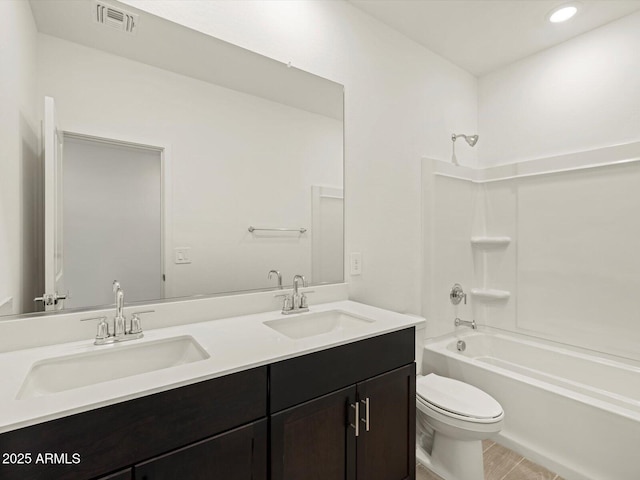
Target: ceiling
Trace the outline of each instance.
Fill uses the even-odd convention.
[[[577,2],[556,0],[348,0],[353,5],[473,74],[480,76],[634,12],[640,10],[640,0],[581,0]],[[554,8],[568,3],[578,4],[579,12],[575,17],[565,23],[555,24],[548,22],[547,16]]]

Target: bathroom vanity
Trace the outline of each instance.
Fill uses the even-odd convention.
[[[332,479],[413,479],[415,475],[415,400],[414,327],[274,364],[269,367],[270,378],[269,407],[270,414],[271,480],[278,480],[306,478],[313,471],[313,478]]]
[[[40,417],[43,421],[22,419],[20,428],[5,427],[0,437],[0,451],[7,459],[0,467],[1,479],[191,479],[295,479],[312,478],[333,479],[415,479],[415,327],[421,320],[350,302],[339,302],[318,307],[315,312],[289,317],[284,325],[276,312],[150,331],[148,337],[172,335],[175,329],[192,334],[209,355],[207,359],[177,367],[74,389],[89,394],[121,388],[123,392],[138,383],[138,393],[100,402],[96,408],[76,407],[61,415],[51,412]],[[232,324],[245,332],[245,364],[227,358],[225,366],[215,372],[217,350],[207,343],[204,333],[218,334],[218,341],[229,344],[229,352],[238,350],[229,333]],[[70,397],[74,390],[53,393],[33,392],[23,398],[0,402],[42,412],[58,398]],[[335,326],[330,331],[305,335],[312,330],[291,330],[291,322],[320,324],[329,317]],[[157,374],[170,384],[153,388],[144,382]],[[208,377],[187,381],[188,374],[202,373],[208,363],[213,370]],[[358,329],[339,315],[364,320]],[[260,350],[256,351],[258,338],[263,336]],[[183,374],[179,381],[173,370]],[[5,353],[4,362],[13,353]]]

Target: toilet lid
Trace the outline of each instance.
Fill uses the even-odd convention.
[[[426,402],[436,406],[443,410],[467,417],[482,419],[496,418],[504,414],[501,405],[492,397],[478,388],[463,382],[431,373],[418,379],[416,383],[416,391],[419,398]]]

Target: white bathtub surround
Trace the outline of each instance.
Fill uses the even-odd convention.
[[[424,322],[421,318],[404,315],[349,301],[341,301],[312,306],[309,313],[301,314],[299,318],[323,312],[337,311],[368,320],[357,329],[347,328],[296,340],[280,333],[267,326],[263,322],[285,318],[279,310],[255,314],[149,330],[145,330],[145,337],[137,341],[105,346],[93,346],[94,325],[90,325],[92,333],[80,341],[8,352],[0,354],[0,374],[3,379],[3,388],[0,394],[0,432],[6,431],[158,392],[335,346],[418,325]],[[176,366],[39,396],[21,389],[25,378],[35,363],[54,358],[78,354],[90,354],[97,351],[125,349],[175,338],[186,339],[191,336],[207,355],[201,355],[188,344],[189,355],[196,355],[196,360]],[[182,318],[188,318],[188,311],[183,307]],[[24,398],[15,399],[22,390]]]
[[[602,355],[576,348],[513,334],[494,333],[490,328],[477,332],[459,332],[455,335],[431,340],[426,343],[423,359],[423,373],[433,372],[469,383],[492,395],[503,407],[505,414],[504,428],[495,440],[567,478],[579,480],[637,480],[640,468],[635,460],[640,437],[640,362]],[[467,348],[462,352],[458,351],[456,344],[458,340],[464,341]]]
[[[452,318],[474,319],[480,324],[640,360],[640,331],[630,313],[640,309],[639,297],[633,293],[640,289],[640,256],[632,254],[636,249],[635,240],[640,234],[638,183],[640,179],[640,141],[536,160],[482,169],[455,167],[446,162],[423,159],[423,196],[425,294],[423,298],[431,337],[453,331]],[[454,282],[460,283],[469,295],[469,305],[452,306],[446,293]]]
[[[470,240],[474,231],[482,231],[481,215],[474,216],[476,211],[481,212],[477,205],[478,194],[473,184],[465,179],[474,175],[475,170],[467,167],[454,167],[451,163],[422,158],[422,214],[421,218],[423,227],[423,282],[422,296],[423,314],[428,320],[426,334],[428,338],[439,336],[453,331],[455,317],[471,321],[473,317],[472,303],[469,295],[466,303],[452,304],[450,300],[450,291],[454,284],[460,284],[466,294],[475,286],[474,273],[475,260]],[[463,179],[434,175],[441,170],[458,173]]]

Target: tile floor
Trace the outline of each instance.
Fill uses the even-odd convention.
[[[483,450],[485,480],[563,480],[561,477],[495,442],[487,440],[483,441]],[[418,465],[416,471],[416,480],[442,480],[440,477],[432,473],[420,465]]]

